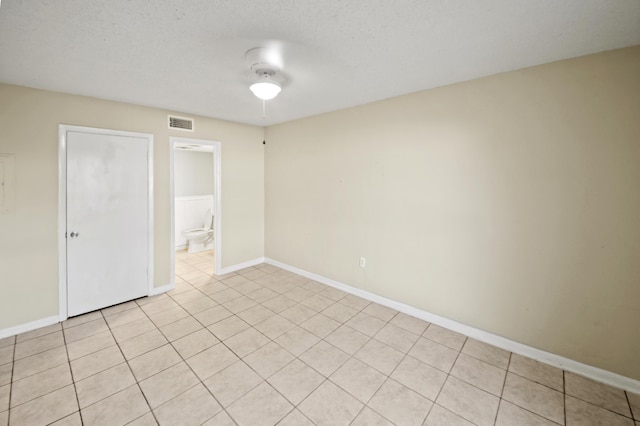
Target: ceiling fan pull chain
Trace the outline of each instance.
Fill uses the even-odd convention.
[[[263,119],[266,118],[266,101],[264,100],[262,100],[262,117]]]

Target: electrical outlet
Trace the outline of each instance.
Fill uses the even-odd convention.
[[[366,259],[363,257],[361,257],[359,262],[359,266],[362,268],[364,268],[366,265]]]

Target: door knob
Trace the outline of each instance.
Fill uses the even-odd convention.
[[[75,238],[79,236],[79,233],[77,232],[71,232],[70,234],[70,238]]]

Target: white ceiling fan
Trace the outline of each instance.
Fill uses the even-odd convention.
[[[271,46],[267,47],[258,47],[248,50],[245,55],[246,60],[249,67],[252,82],[249,88],[253,94],[263,102],[263,118],[265,115],[266,101],[275,98],[281,91],[286,78],[282,71],[283,64],[281,50],[276,46]]]

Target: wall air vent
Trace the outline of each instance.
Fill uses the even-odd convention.
[[[194,131],[194,120],[189,118],[173,116],[168,116],[168,121],[169,129],[174,129],[188,131]]]

